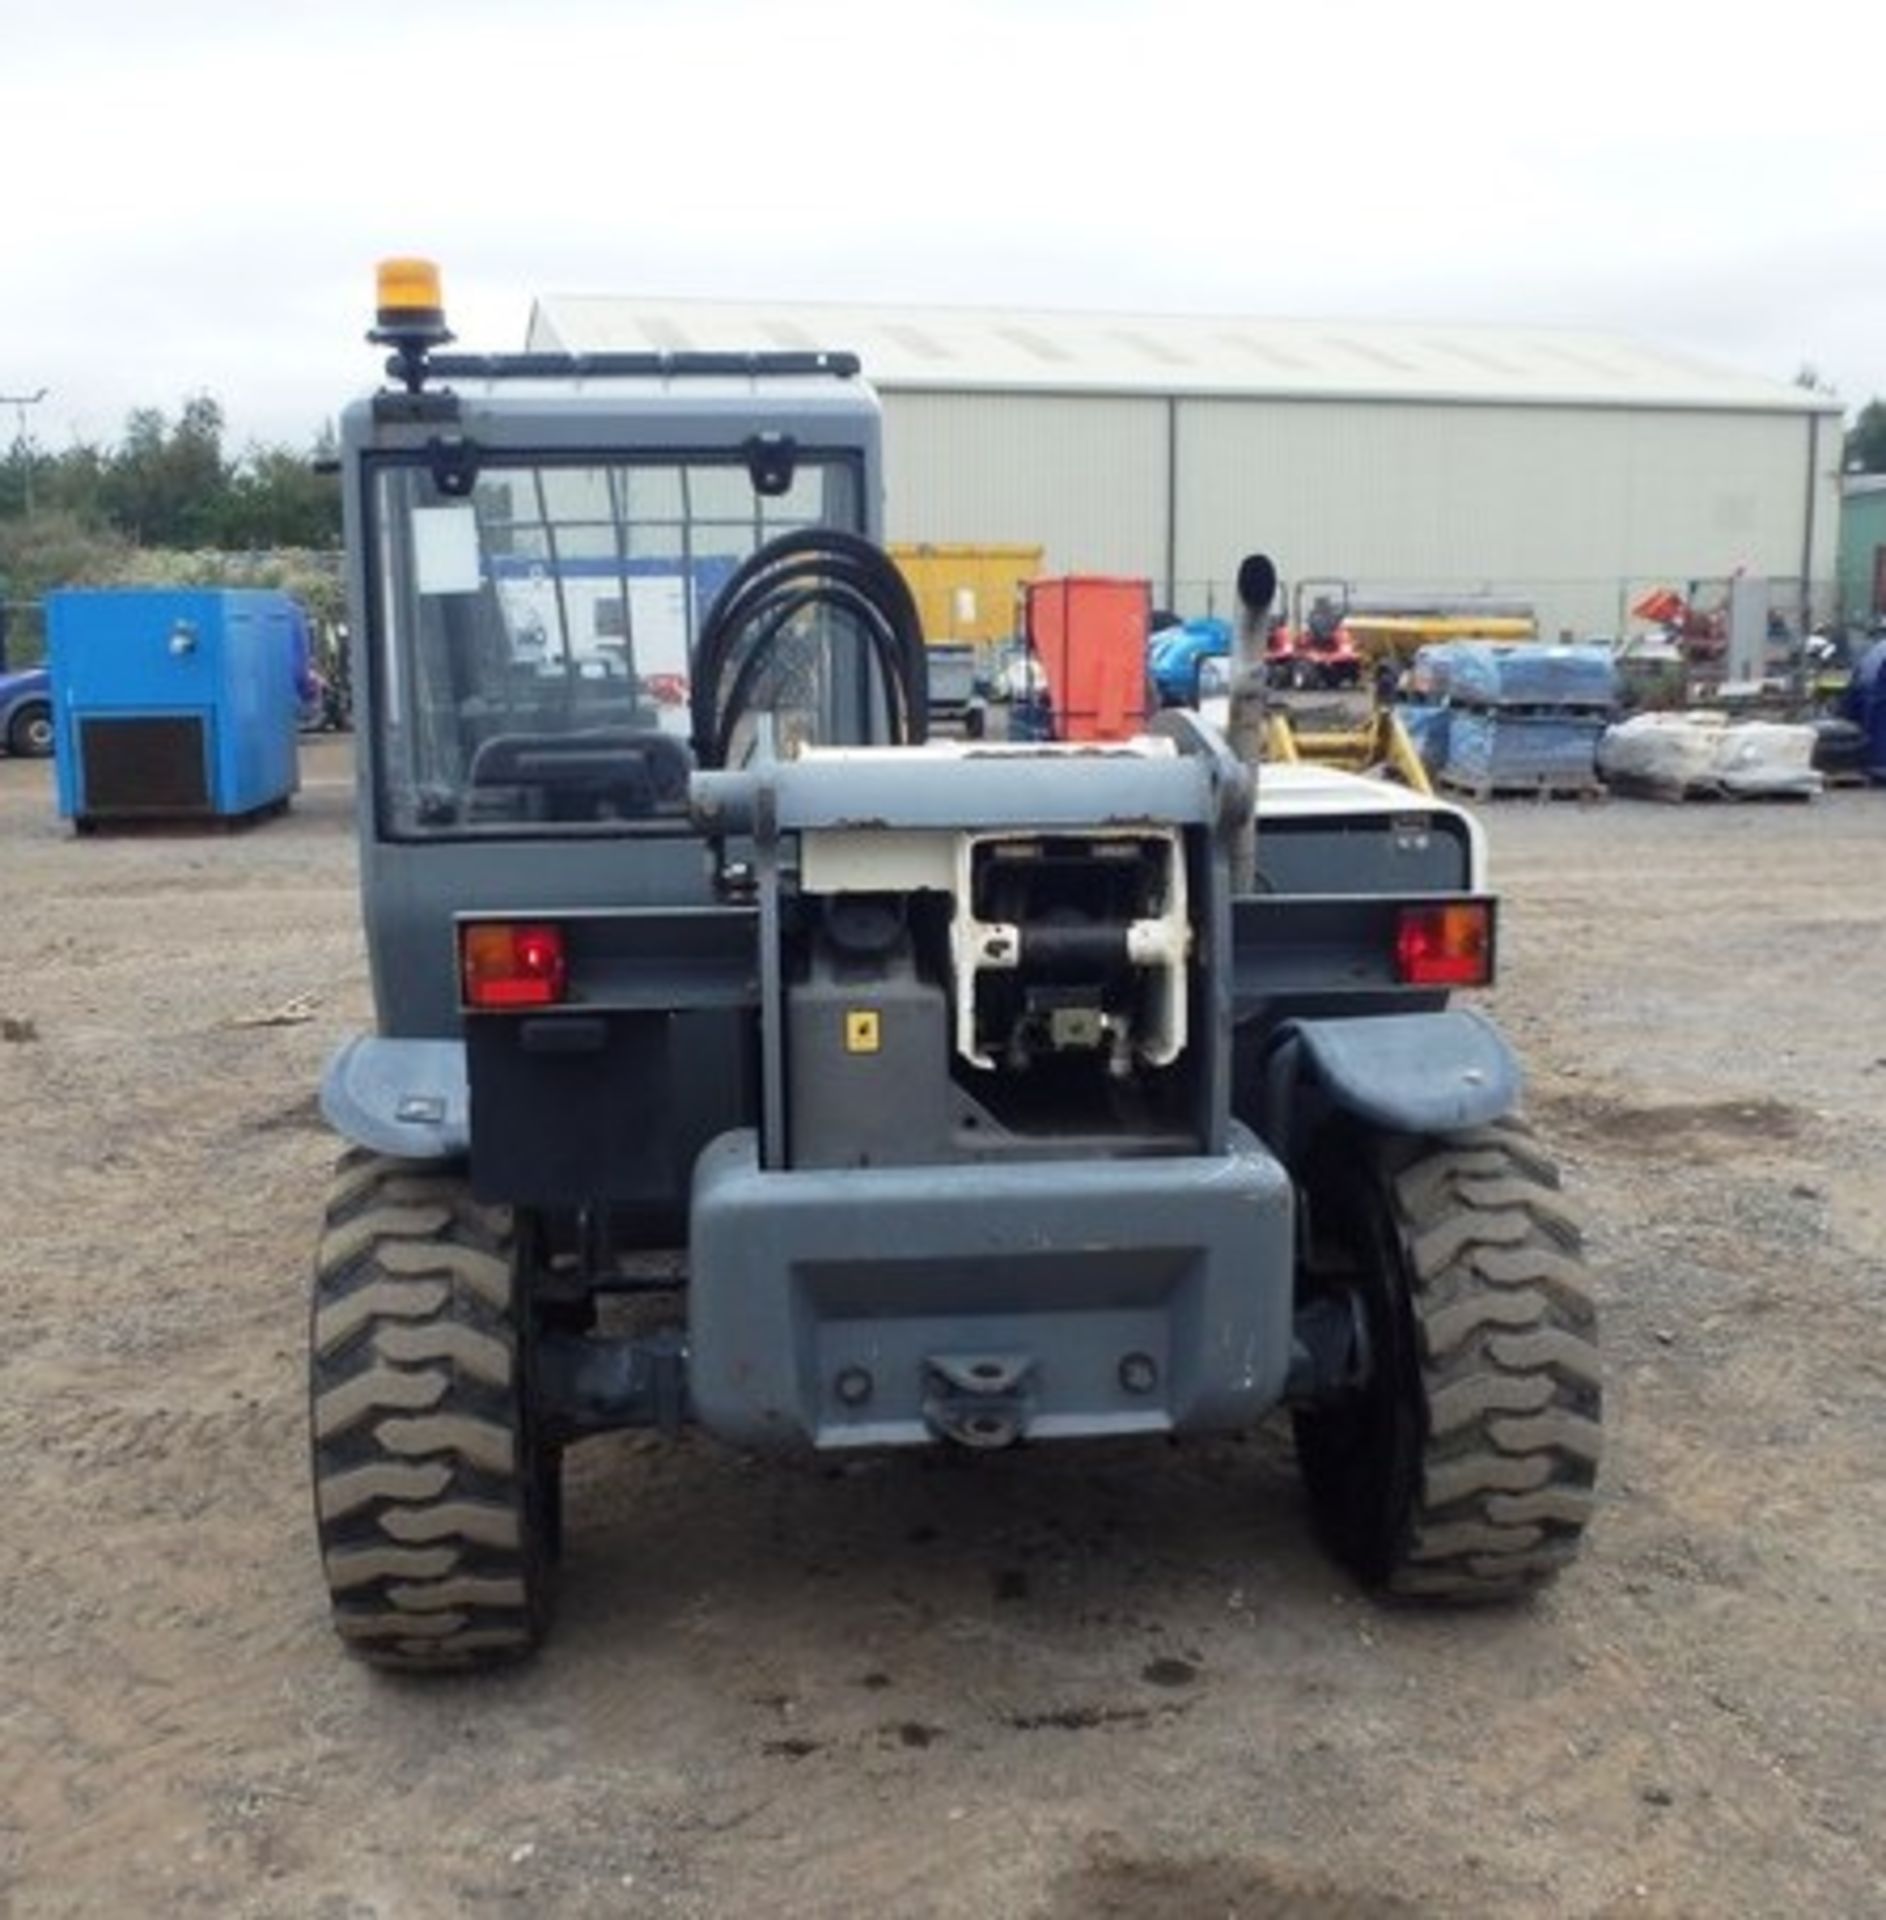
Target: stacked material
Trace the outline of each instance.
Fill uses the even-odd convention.
[[[1454,644],[1445,667],[1448,695],[1455,706],[1483,710],[1606,713],[1616,706],[1618,683],[1613,654],[1605,646],[1466,642]]]
[[[1442,778],[1448,785],[1481,795],[1503,791],[1582,794],[1597,788],[1597,748],[1607,726],[1604,716],[1455,710],[1452,715]]]
[[[1610,649],[1597,645],[1550,645],[1461,641],[1423,649],[1416,660],[1411,682],[1418,696],[1448,709],[1440,776],[1444,784],[1479,795],[1505,791],[1588,793],[1596,789],[1596,747],[1617,701],[1617,673]]]
[[[1399,702],[1394,710],[1430,776],[1438,775],[1446,764],[1452,711],[1444,704],[1436,701],[1416,700]]]
[[[1739,720],[1720,712],[1642,714],[1609,729],[1600,743],[1596,764],[1609,784],[1675,799],[1693,797],[1811,796],[1822,791],[1823,776],[1813,765],[1817,734],[1811,725]]]

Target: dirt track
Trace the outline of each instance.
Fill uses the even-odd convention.
[[[1490,808],[1506,965],[1493,1005],[1533,1068],[1533,1110],[1587,1212],[1605,1312],[1613,1445],[1587,1556],[1550,1598],[1516,1614],[1439,1617],[1374,1608],[1335,1575],[1311,1541],[1285,1440],[829,1468],[748,1462],[703,1443],[600,1442],[573,1458],[563,1612],[549,1651],[525,1670],[477,1682],[389,1682],[346,1661],[330,1634],[312,1553],[303,1438],[303,1286],[330,1142],[310,1098],[325,1054],[369,1006],[356,926],[346,745],[316,744],[293,815],[244,836],[75,840],[52,820],[48,768],[0,759],[0,1308],[0,1472],[0,1912],[374,1916],[514,1913],[695,1915],[1856,1914],[1886,1911],[1886,1029],[1886,793],[1839,793],[1811,806]]]

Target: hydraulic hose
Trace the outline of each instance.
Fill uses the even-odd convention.
[[[927,665],[919,616],[907,583],[883,550],[857,535],[831,528],[809,528],[786,534],[760,548],[736,569],[709,611],[699,640],[690,696],[690,720],[697,766],[724,767],[735,733],[765,673],[778,659],[782,637],[803,614],[829,611],[859,635],[866,661],[876,666],[885,702],[888,731],[893,744],[922,744],[928,727]]]

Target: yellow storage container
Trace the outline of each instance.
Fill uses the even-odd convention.
[[[963,543],[891,543],[888,551],[910,586],[917,603],[926,640],[935,644],[987,644],[1009,638],[1020,629],[1019,599],[1023,585],[1040,574],[1044,549],[1039,545],[986,545]]]

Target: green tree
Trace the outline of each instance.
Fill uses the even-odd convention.
[[[1886,473],[1886,402],[1876,398],[1863,406],[1845,440],[1844,463],[1847,470],[1868,473]]]
[[[102,497],[111,456],[94,443],[77,442],[49,460],[42,477],[36,477],[36,499],[51,510],[65,513],[88,525],[103,525],[106,519]]]
[[[101,486],[109,458],[96,446],[81,442],[57,454],[16,441],[0,461],[0,525],[25,517],[28,499],[27,475],[30,467],[30,496],[35,512],[66,511],[94,524],[104,521]]]
[[[0,529],[27,517],[27,510],[68,514],[86,526],[112,530],[140,547],[257,552],[288,548],[316,551],[337,548],[341,537],[340,492],[334,474],[315,470],[338,449],[332,426],[325,426],[307,455],[282,445],[251,444],[238,461],[225,454],[223,409],[212,396],[200,393],[187,399],[174,423],[159,407],[140,407],[127,416],[121,438],[114,447],[78,442],[56,455],[20,439],[0,453]]]
[[[139,408],[127,418],[124,437],[104,476],[102,503],[111,521],[132,540],[146,544],[187,547],[214,544],[230,474],[222,449],[223,415],[219,403],[205,393],[189,397],[174,428],[158,408]]]
[[[218,544],[233,548],[254,549],[280,547],[319,549],[338,545],[340,534],[340,503],[338,479],[334,474],[317,472],[310,457],[279,446],[251,447],[225,491]]]

